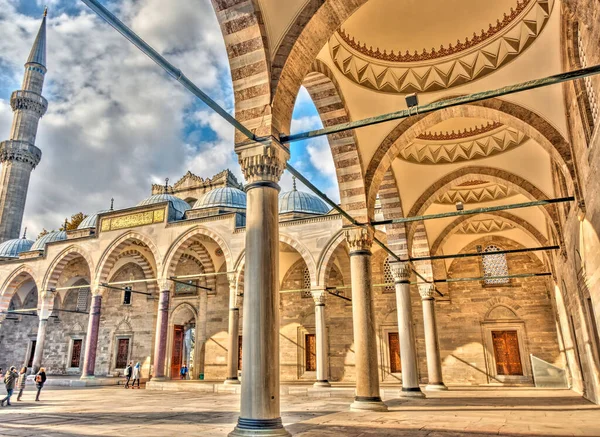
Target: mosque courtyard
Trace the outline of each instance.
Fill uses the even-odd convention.
[[[379,436],[478,437],[491,436],[600,436],[599,408],[570,390],[548,390],[528,388],[488,388],[456,387],[448,391],[429,394],[427,399],[386,399],[390,412],[349,412],[348,407],[351,398],[309,396],[282,395],[282,419],[286,428],[292,435],[305,437],[344,436],[348,437]],[[22,402],[13,401],[13,407],[0,409],[0,436],[43,436],[64,437],[87,436],[226,436],[235,424],[238,416],[239,394],[202,394],[192,391],[177,391],[125,390],[121,387],[77,388],[49,387],[43,390],[42,403],[33,402],[34,392],[31,386],[27,389]]]

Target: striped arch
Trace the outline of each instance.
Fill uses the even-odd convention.
[[[317,284],[317,271],[316,264],[312,255],[308,249],[304,245],[294,238],[280,232],[279,237],[279,241],[289,245],[297,251],[305,262],[309,271],[312,285],[313,286]]]
[[[155,276],[153,268],[150,262],[145,255],[140,251],[136,249],[129,249],[120,253],[116,258],[115,263],[112,268],[110,273],[112,273],[109,279],[110,279],[118,272],[117,265],[120,269],[119,261],[125,258],[132,258],[135,264],[139,266],[142,270],[143,274],[146,279],[154,278]],[[149,292],[157,291],[157,281],[151,281],[145,284]],[[125,265],[126,263],[121,264]]]
[[[43,289],[48,290],[56,287],[57,284],[60,277],[68,263],[77,258],[80,257],[84,259],[88,267],[89,277],[91,282],[93,272],[95,270],[92,258],[90,256],[85,250],[78,246],[73,245],[68,247],[59,254],[55,258],[48,269],[43,284]]]
[[[113,269],[123,249],[127,247],[130,243],[135,242],[142,243],[152,254],[154,259],[152,260],[156,265],[156,271],[159,272],[162,268],[162,258],[156,246],[152,240],[145,235],[135,232],[127,232],[115,240],[104,252],[96,268],[95,282],[93,286],[96,286],[101,283],[108,281],[108,277]]]
[[[164,269],[162,272],[162,278],[168,278],[174,275],[176,265],[182,254],[195,242],[200,242],[199,237],[207,237],[213,240],[223,252],[225,258],[227,271],[232,270],[233,265],[233,259],[231,251],[225,240],[218,234],[204,227],[198,226],[181,235],[170,247],[165,258]],[[214,263],[213,270],[214,272]]]
[[[34,282],[35,286],[39,289],[38,282],[36,275],[30,267],[25,265],[21,265],[5,280],[0,291],[0,311],[5,312],[8,308],[13,297],[18,287],[26,281],[30,280]],[[5,314],[0,314],[0,321],[4,318]]]
[[[202,269],[202,273],[215,273],[216,271],[214,263],[207,249],[202,243],[198,242],[199,243],[192,243],[188,248],[189,251],[193,252],[193,256],[188,253],[183,253],[181,257],[192,256]],[[212,275],[206,277],[200,278],[201,285],[211,288],[216,291],[216,276]]]
[[[352,216],[359,221],[363,221],[367,219],[366,194],[363,176],[363,167],[358,146],[358,142],[353,130],[327,136],[335,166],[340,195],[341,206]],[[352,121],[339,86],[334,75],[326,64],[321,61],[317,60],[313,63],[312,71],[308,73],[302,84],[309,93],[325,127],[331,126]]]
[[[317,264],[317,286],[323,286],[327,285],[326,283],[328,271],[328,267],[338,246],[344,242],[345,242],[345,237],[344,230],[340,230],[336,235],[332,237],[326,245],[321,253],[319,260]]]
[[[300,258],[290,266],[286,272],[280,284],[280,289],[283,289],[284,285],[289,279],[289,278],[299,266],[303,264],[305,267],[306,263],[303,258]],[[303,288],[303,284],[301,284],[300,288]]]

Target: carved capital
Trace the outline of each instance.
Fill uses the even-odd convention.
[[[411,269],[409,264],[405,262],[394,262],[389,264],[391,273],[396,283],[397,282],[409,282],[411,274]]]
[[[47,291],[49,290],[45,290],[40,293],[40,306],[38,311],[38,315],[41,320],[47,320],[51,315],[54,302],[55,292]]]
[[[355,251],[370,251],[373,241],[374,233],[372,229],[364,227],[353,227],[345,230],[345,237],[351,253]]]
[[[11,161],[23,162],[28,164],[35,168],[41,159],[41,150],[35,146],[24,141],[12,140],[8,140],[0,143],[0,162]]]
[[[418,287],[419,293],[422,299],[431,299],[434,297],[435,289],[435,285],[433,284],[426,283],[424,284],[419,284]]]
[[[268,143],[253,143],[236,147],[236,151],[240,165],[246,181],[250,184],[258,182],[269,182],[278,183],[285,168],[290,155],[288,150],[272,137]]]
[[[171,291],[174,283],[173,282],[173,281],[163,278],[164,279],[158,279],[157,281],[159,289],[159,291],[163,291],[167,290]]]
[[[229,284],[230,290],[236,290],[237,292],[237,275],[234,273],[229,273],[227,276]]]
[[[328,294],[326,290],[322,289],[323,290],[312,290],[311,293],[312,297],[314,301],[315,305],[325,305],[327,298],[327,294]]]

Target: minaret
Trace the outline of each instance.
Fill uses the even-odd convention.
[[[12,93],[10,101],[14,116],[9,140],[0,143],[0,161],[1,165],[0,186],[0,242],[19,237],[26,200],[31,172],[41,160],[41,150],[35,146],[35,141],[39,120],[47,110],[47,100],[41,96],[46,69],[46,8],[41,25],[26,63],[22,89]]]

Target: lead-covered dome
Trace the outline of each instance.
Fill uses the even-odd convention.
[[[99,214],[104,213],[110,211],[108,210],[101,210],[94,214],[92,214],[88,216],[79,224],[77,228],[78,230],[85,229],[95,228],[96,227]]]
[[[36,250],[41,250],[39,251],[45,250],[45,245],[50,242],[66,240],[67,236],[65,231],[52,231],[38,238],[33,244],[29,250],[33,251]]]
[[[0,244],[0,259],[5,258],[17,258],[21,252],[25,252],[29,251],[34,243],[34,241],[24,238],[14,239],[8,240]]]
[[[330,209],[321,199],[312,194],[297,190],[294,182],[294,186],[292,191],[284,192],[279,195],[279,214],[295,213],[320,215],[327,214]]]
[[[212,190],[205,194],[197,200],[193,208],[195,209],[219,207],[228,208],[235,208],[246,209],[246,194],[242,191],[233,187],[224,187]]]
[[[184,218],[185,212],[190,209],[190,205],[182,199],[170,194],[164,193],[160,194],[156,194],[149,197],[140,202],[137,206],[145,206],[169,201],[169,218],[171,219],[180,220]]]

